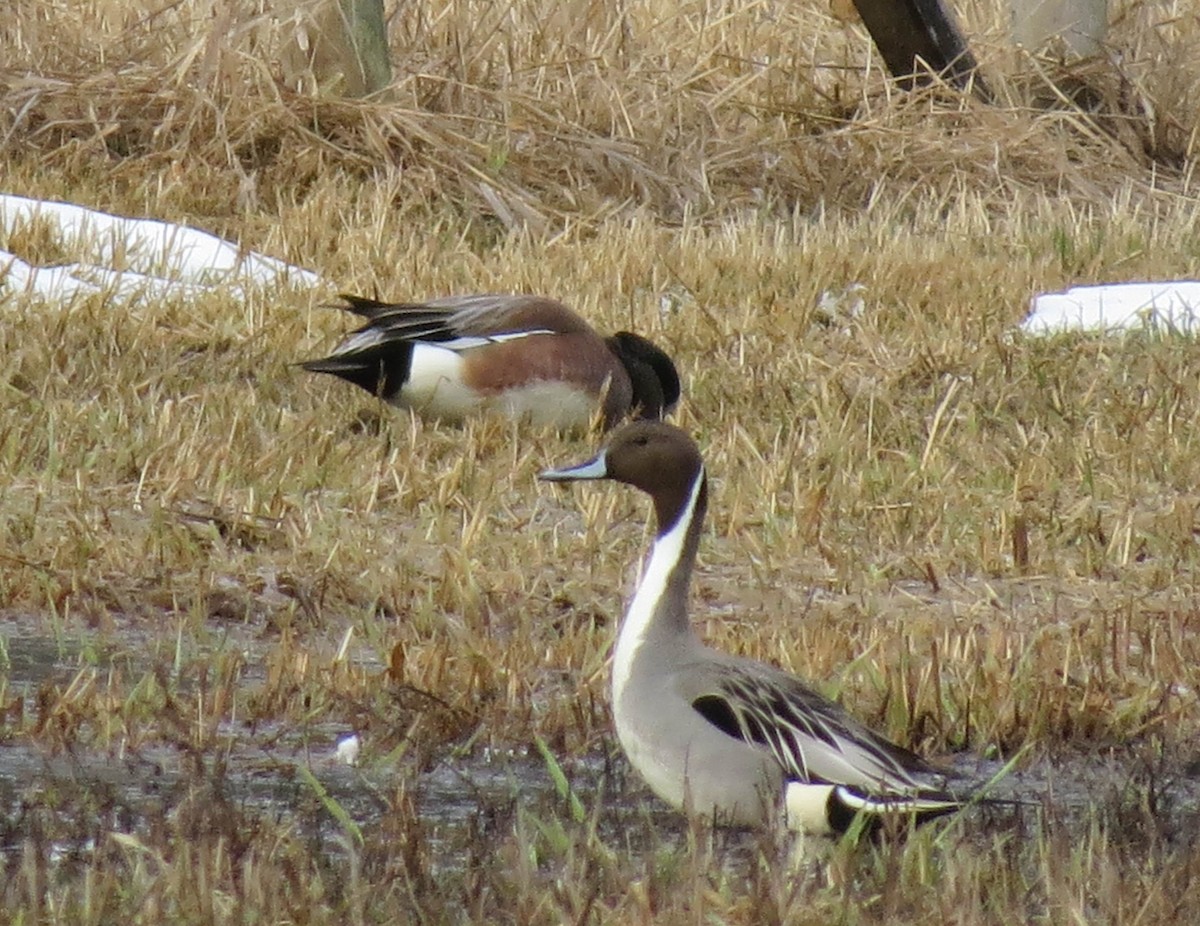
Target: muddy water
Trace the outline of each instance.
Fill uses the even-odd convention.
[[[33,825],[53,834],[50,852],[55,859],[83,858],[100,836],[112,832],[135,834],[190,813],[216,818],[224,807],[238,821],[291,821],[299,833],[338,855],[347,849],[345,827],[329,806],[334,803],[365,833],[396,814],[399,792],[419,814],[422,839],[433,858],[433,870],[464,866],[479,830],[512,825],[519,807],[547,820],[566,815],[565,804],[538,753],[524,744],[505,749],[475,749],[465,755],[450,755],[429,769],[376,762],[357,768],[339,758],[338,744],[354,731],[340,724],[309,724],[301,731],[266,723],[220,730],[222,746],[198,756],[182,746],[156,745],[134,749],[50,748],[54,735],[14,735],[0,713],[0,854],[20,853]],[[146,640],[132,634],[100,644],[77,634],[57,638],[28,631],[42,624],[34,618],[27,622],[0,620],[0,683],[11,715],[20,701],[27,716],[35,716],[39,688],[67,689],[83,667],[102,676],[110,669],[121,669],[127,678],[138,678],[169,659],[176,640]],[[627,790],[626,768],[611,754],[559,758],[565,775],[588,809],[597,795]],[[630,815],[653,822],[668,836],[683,831],[675,814],[653,802],[632,780],[632,796],[605,814],[611,828]],[[239,678],[248,685],[260,680],[264,644],[240,638],[236,647],[249,655]],[[192,646],[188,662],[204,655]]]
[[[49,749],[0,723],[0,853],[19,853],[31,826],[47,831],[53,857],[80,859],[105,832],[135,833],[196,808],[228,807],[237,820],[261,818],[287,822],[334,854],[345,849],[344,826],[329,809],[334,802],[365,832],[395,812],[394,796],[401,787],[419,816],[424,839],[439,870],[466,865],[475,835],[500,821],[510,827],[519,807],[550,820],[566,813],[543,760],[529,749],[484,750],[447,758],[430,769],[353,767],[337,758],[338,739],[352,731],[336,725],[311,725],[299,733],[268,725],[228,732],[230,747],[219,755],[190,755],[186,749],[160,745],[127,752]],[[1144,754],[1111,752],[1032,761],[1000,781],[991,794],[1033,803],[1021,810],[1000,812],[1000,816],[1050,817],[1071,827],[1085,827],[1098,816],[1117,829],[1155,813],[1163,836],[1193,843],[1200,832],[1200,763],[1192,756],[1146,759]],[[630,845],[638,840],[679,840],[684,829],[680,818],[653,798],[615,751],[561,759],[565,773],[587,809],[602,801],[601,827]],[[20,623],[0,623],[0,678],[5,680],[10,714],[20,698],[30,713],[39,688],[49,682],[65,688],[84,663],[101,668],[119,663],[132,672],[145,671],[143,642],[131,637],[120,655],[96,655],[86,637],[60,638],[28,633]],[[973,780],[986,780],[1000,772],[999,764],[961,757],[956,770]]]

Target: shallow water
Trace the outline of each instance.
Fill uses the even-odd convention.
[[[427,770],[379,762],[360,769],[341,762],[336,755],[338,739],[352,731],[337,724],[314,724],[299,732],[263,724],[221,731],[222,747],[203,755],[166,745],[127,750],[50,749],[28,736],[14,736],[0,725],[0,854],[20,853],[32,825],[47,833],[52,860],[84,859],[101,836],[115,832],[135,834],[196,807],[228,807],[236,818],[287,821],[332,854],[346,848],[345,826],[329,808],[332,801],[364,832],[384,824],[400,788],[415,807],[434,874],[468,865],[472,842],[481,830],[510,827],[520,809],[545,819],[569,817],[542,758],[525,747],[503,750],[478,748],[446,757]],[[1160,817],[1162,836],[1193,843],[1200,828],[1200,761],[1164,758],[1156,767],[1126,753],[1110,752],[1031,761],[996,784],[991,796],[1027,801],[1030,806],[985,811],[981,828],[1045,814],[1070,827],[1083,827],[1098,816],[1119,831],[1129,813],[1148,808]],[[649,793],[610,744],[608,752],[559,758],[572,788],[589,810],[602,800],[601,830],[629,847],[682,839],[683,821]],[[10,711],[20,698],[29,712],[42,685],[67,686],[85,666],[146,671],[144,649],[132,638],[124,650],[93,653],[86,638],[65,639],[31,633],[20,623],[0,623],[7,663],[0,666]],[[954,770],[971,780],[984,781],[1000,772],[1000,764],[960,756]]]
[[[201,755],[186,747],[157,744],[135,748],[50,748],[55,736],[15,735],[0,725],[0,854],[19,853],[34,816],[45,831],[54,834],[50,851],[55,858],[78,857],[92,849],[98,836],[112,832],[137,833],[186,810],[197,801],[208,810],[225,804],[241,819],[291,820],[300,831],[337,854],[345,850],[345,826],[328,807],[332,802],[365,833],[396,812],[396,795],[401,789],[419,815],[423,841],[431,853],[433,871],[465,865],[471,838],[490,819],[512,820],[519,808],[550,818],[566,812],[542,757],[524,745],[502,750],[478,747],[460,755],[451,752],[430,768],[417,770],[408,762],[371,761],[364,768],[350,765],[338,758],[338,741],[354,732],[342,723],[310,723],[298,731],[273,723],[253,724],[224,724],[218,731],[219,745]],[[99,647],[85,637],[55,637],[30,632],[23,621],[0,621],[4,660],[0,664],[9,705],[36,715],[39,688],[53,686],[61,692],[78,676],[120,668],[129,679],[142,676],[174,643],[159,641],[157,657],[137,638]],[[624,776],[609,753],[559,759],[570,784],[590,806],[591,795],[614,792],[610,779]],[[670,810],[652,805],[648,813],[632,798],[612,812],[659,818],[668,832],[683,829]],[[237,640],[250,656],[239,676],[242,683],[261,679],[258,657],[266,647],[257,641]]]

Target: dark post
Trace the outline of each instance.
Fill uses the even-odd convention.
[[[852,0],[891,74],[904,86],[908,88],[926,83],[926,69],[938,74],[957,87],[964,88],[974,79],[974,87],[985,99],[990,95],[977,72],[977,63],[952,12],[943,0]]]

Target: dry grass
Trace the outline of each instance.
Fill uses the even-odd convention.
[[[715,491],[694,612],[708,639],[812,677],[890,735],[930,752],[1017,756],[1032,776],[1081,753],[1128,769],[1097,786],[1101,807],[928,830],[897,850],[839,848],[829,869],[795,877],[766,842],[693,832],[611,797],[637,783],[597,779],[567,757],[608,754],[605,655],[646,534],[643,500],[616,489],[563,492],[534,483],[538,468],[583,457],[590,445],[489,421],[454,430],[416,422],[291,365],[328,347],[345,321],[302,292],[116,308],[101,297],[64,305],[1,304],[0,610],[64,646],[79,667],[23,690],[0,677],[0,739],[57,757],[97,755],[134,763],[135,778],[166,754],[185,770],[149,809],[105,788],[24,792],[4,807],[2,908],[47,922],[473,920],[493,922],[929,922],[1189,922],[1198,905],[1194,808],[1169,787],[1195,776],[1200,642],[1195,585],[1200,345],[1167,332],[1027,339],[1013,333],[1032,292],[1084,281],[1196,276],[1200,241],[1192,189],[1200,31],[1186,9],[1131,3],[1113,28],[1120,70],[1017,61],[981,5],[965,9],[1000,102],[991,106],[939,89],[907,96],[887,87],[859,34],[810,4],[406,4],[390,20],[398,81],[386,101],[322,101],[287,88],[270,63],[289,33],[254,4],[19,1],[0,25],[0,157],[8,190],[197,224],[316,270],[343,289],[412,297],[453,291],[528,290],[560,295],[603,327],[631,326],[672,347],[687,379],[682,421],[704,444]],[[540,736],[578,783],[583,818],[547,796],[484,801],[453,837],[419,813],[429,771],[528,744]],[[374,779],[361,831],[334,841],[310,820],[339,815],[297,776],[305,755],[278,752],[296,734],[324,749],[334,727],[362,729]],[[298,783],[294,817],[236,795],[247,775]],[[53,238],[35,227],[2,244],[42,263],[61,256]],[[821,294],[866,287],[819,311]],[[443,870],[447,838],[466,864]],[[245,768],[247,743],[267,757]]]
[[[978,50],[1004,105],[989,106],[936,91],[911,96],[888,91],[861,30],[837,25],[819,5],[762,3],[614,4],[592,0],[402,6],[391,21],[397,83],[379,104],[320,102],[291,91],[271,62],[287,47],[293,29],[252,4],[158,3],[65,3],[19,0],[3,29],[10,60],[0,74],[7,102],[1,120],[10,167],[37,193],[37,176],[69,179],[99,205],[152,204],[165,217],[197,216],[311,263],[325,264],[342,227],[332,226],[326,242],[291,235],[321,192],[340,179],[339,200],[366,220],[353,196],[368,181],[388,188],[388,211],[420,217],[450,209],[458,226],[483,234],[526,229],[540,236],[596,226],[641,206],[672,223],[750,213],[860,209],[875,198],[934,197],[952,203],[965,188],[980,192],[988,208],[1004,212],[1015,197],[1046,195],[1085,206],[1124,190],[1155,203],[1187,187],[1198,76],[1189,68],[1153,64],[1187,61],[1200,41],[1193,16],[1154,4],[1131,4],[1112,35],[1118,68],[1032,70],[1004,50],[993,12],[968,8],[966,20],[980,30]],[[1037,102],[1057,95],[1064,106],[1043,110]]]

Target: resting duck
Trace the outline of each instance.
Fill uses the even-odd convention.
[[[443,297],[422,303],[389,303],[347,295],[343,308],[368,320],[340,343],[329,357],[301,363],[306,370],[336,375],[389,402],[438,419],[458,422],[479,412],[494,411],[511,418],[565,429],[584,430],[598,411],[606,430],[629,416],[658,420],[673,409],[681,394],[678,372],[670,357],[648,339],[625,331],[604,338],[563,303],[535,295],[470,295]]]
[[[658,796],[673,806],[730,825],[757,826],[781,819],[789,829],[825,836],[843,832],[860,813],[874,824],[888,817],[932,818],[960,809],[973,795],[947,790],[947,779],[915,753],[892,743],[855,721],[846,711],[792,675],[770,665],[710,649],[697,638],[688,620],[687,597],[707,502],[706,472],[696,444],[679,428],[660,422],[631,422],[615,432],[596,458],[576,466],[542,472],[540,479],[554,481],[611,479],[649,493],[656,513],[657,535],[638,587],[622,623],[612,659],[612,702],[617,736],[631,763]]]

